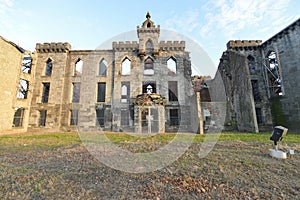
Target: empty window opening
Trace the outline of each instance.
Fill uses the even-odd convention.
[[[42,103],[47,103],[48,101],[50,89],[50,83],[43,83],[43,88],[42,99]]]
[[[32,59],[30,55],[24,55],[22,62],[22,72],[27,73],[31,73],[31,71]]]
[[[178,109],[170,109],[170,126],[174,126],[179,125],[180,120],[179,115]]]
[[[154,82],[145,82],[143,85],[143,93],[152,94],[152,93],[156,93],[156,83]]]
[[[83,66],[83,62],[80,58],[76,61],[75,66],[75,70],[74,75],[76,76],[80,76],[82,73]]]
[[[177,67],[176,60],[172,57],[170,58],[169,58],[167,62],[168,74],[171,75],[176,74],[177,72]]]
[[[263,123],[262,109],[260,108],[256,108],[256,113],[257,121],[258,125],[262,125]]]
[[[280,96],[284,95],[282,81],[280,74],[278,61],[276,53],[273,51],[271,51],[268,55],[267,60],[268,58],[269,66],[267,67],[268,69],[269,75],[271,75],[269,83],[270,83],[270,90],[272,94],[272,95],[276,95]]]
[[[40,126],[46,126],[46,120],[47,114],[47,110],[40,110],[39,113],[40,111],[39,125]]]
[[[273,51],[268,55],[269,67],[272,71],[273,70],[277,68],[278,66],[277,57],[275,52]]]
[[[247,60],[248,58],[248,64],[250,73],[254,73],[256,71],[255,60],[253,56],[248,56]]]
[[[121,102],[123,103],[127,103],[129,101],[130,97],[130,82],[122,82],[121,87]]]
[[[71,110],[70,113],[71,117],[70,115],[70,125],[78,125],[78,115],[79,111],[77,110]]]
[[[122,73],[120,74],[125,75],[130,75],[131,69],[131,61],[127,58],[125,58],[122,63]]]
[[[106,92],[106,83],[104,83],[100,82],[99,84],[98,82],[98,89],[97,98],[97,102],[105,102]]]
[[[153,75],[154,73],[154,64],[153,60],[149,57],[145,60],[144,67],[144,74],[147,75]]]
[[[169,101],[178,101],[178,86],[177,81],[169,81],[168,84],[168,93]]]
[[[52,71],[53,65],[52,60],[49,58],[46,63],[45,77],[46,76],[51,76],[52,75]]]
[[[22,99],[27,99],[27,98],[29,83],[27,80],[21,79],[20,78],[19,83],[17,95],[17,98]]]
[[[96,125],[99,126],[104,126],[105,122],[105,110],[103,109],[96,109]]]
[[[151,40],[149,39],[146,43],[146,53],[152,53],[153,51],[153,44]]]
[[[106,60],[104,59],[100,62],[99,67],[99,75],[102,76],[106,76],[107,74],[107,67],[108,65]]]
[[[22,127],[23,125],[24,109],[25,108],[18,108],[15,110],[13,122],[13,127]]]
[[[259,87],[258,80],[251,80],[252,88],[253,93],[254,101],[258,101],[261,100],[260,94],[259,91]]]
[[[80,102],[80,88],[81,84],[77,82],[74,82],[73,85],[73,90],[72,101],[73,103],[77,103]]]

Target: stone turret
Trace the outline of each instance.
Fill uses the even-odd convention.
[[[155,26],[155,23],[151,20],[151,16],[149,12],[148,12],[146,16],[146,20],[143,23],[141,27],[137,26],[137,32],[139,40],[139,54],[140,56],[151,55],[157,55],[159,51],[159,45],[158,41],[160,33],[160,26]]]

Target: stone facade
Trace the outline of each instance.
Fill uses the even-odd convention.
[[[149,132],[150,129],[155,132],[176,131],[191,131],[191,125],[190,98],[193,94],[191,79],[191,63],[189,54],[185,49],[185,41],[159,41],[160,27],[155,25],[148,13],[141,27],[137,26],[138,41],[113,42],[111,50],[71,50],[71,46],[67,43],[52,43],[36,44],[37,55],[36,62],[35,82],[30,112],[29,131],[36,131],[44,130],[51,131],[68,131],[78,129],[85,131],[107,130],[112,131]],[[149,97],[152,103],[145,104],[135,104],[136,98],[143,94],[153,94],[160,95],[164,100],[164,104],[157,104],[158,99],[152,99],[153,95]],[[82,62],[81,69],[77,68],[78,62]],[[73,99],[78,91],[78,99]],[[74,86],[81,87],[77,90]],[[155,129],[150,127],[159,127]]]
[[[12,42],[0,37],[0,78],[2,83],[0,85],[0,89],[2,92],[0,96],[0,108],[1,112],[0,119],[0,131],[4,130],[6,131],[23,132],[27,130],[29,112],[31,96],[33,75],[31,72],[34,71],[34,66],[32,60],[34,59],[34,55],[26,51]]]
[[[241,131],[249,131],[254,132],[269,130],[275,125],[280,125],[285,126],[292,130],[296,130],[300,128],[298,121],[300,112],[299,103],[298,98],[300,94],[299,86],[299,67],[300,54],[299,50],[300,44],[300,18],[292,24],[268,40],[264,42],[260,40],[232,40],[227,43],[227,49],[221,57],[217,72],[221,75],[215,77],[215,81],[222,80],[224,83],[227,99],[227,116],[225,124],[230,129],[235,129]]]
[[[156,132],[212,132],[226,130],[234,130],[255,132],[269,130],[275,125],[282,125],[294,130],[299,129],[300,105],[298,99],[300,95],[299,85],[300,35],[300,19],[295,22],[265,42],[258,40],[232,40],[227,43],[227,49],[222,56],[214,79],[207,77],[191,77],[191,62],[189,54],[185,48],[185,41],[159,41],[160,31],[160,25],[156,26],[148,13],[145,20],[141,26],[137,26],[138,41],[117,41],[112,43],[112,48],[107,50],[72,50],[69,43],[50,43],[36,44],[36,51],[31,53],[0,37],[0,63],[2,84],[0,86],[3,92],[0,96],[0,131],[11,132],[36,131],[97,131],[101,130],[151,133]]]

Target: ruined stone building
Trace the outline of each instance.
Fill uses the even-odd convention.
[[[227,42],[227,50],[223,53],[214,80],[207,77],[191,77],[191,62],[189,53],[185,47],[185,41],[159,41],[160,25],[156,26],[148,13],[145,20],[141,26],[137,26],[138,41],[112,42],[112,49],[80,50],[72,50],[70,43],[50,43],[36,44],[36,49],[34,53],[26,51],[10,41],[0,38],[0,55],[1,83],[0,88],[3,92],[0,96],[0,131],[74,131],[78,129],[84,131],[97,131],[101,130],[139,132],[145,133],[184,131],[192,132],[213,131],[228,130],[250,131],[255,132],[266,130],[274,125],[284,125],[291,129],[298,129],[300,125],[299,80],[300,43],[299,28],[300,21],[298,20],[265,42],[258,40],[236,40]]]
[[[28,126],[29,112],[30,109],[31,93],[27,92],[31,89],[29,85],[33,80],[33,73],[31,73],[35,66],[32,63],[31,53],[25,50],[12,42],[0,37],[0,71],[1,69],[0,78],[1,82],[0,87],[1,92],[0,99],[0,130],[26,130]]]
[[[191,109],[191,98],[194,94],[191,81],[191,63],[189,53],[185,49],[185,41],[159,41],[160,31],[160,25],[156,26],[148,13],[142,25],[137,27],[138,41],[112,42],[112,49],[102,50],[72,50],[69,43],[50,43],[36,44],[36,51],[29,57],[36,66],[30,75],[35,78],[28,85],[26,89],[30,94],[27,107],[19,105],[25,109],[27,118],[22,120],[27,123],[25,128],[29,131],[69,131],[78,129],[90,131],[101,130],[118,131],[147,132],[188,131],[195,132],[191,124],[191,117],[197,116],[197,111]],[[19,69],[23,53],[16,50],[16,54],[19,58],[19,64],[15,64],[15,70],[12,74],[21,74],[25,76]],[[16,87],[16,79],[11,86]],[[17,91],[14,87],[8,91]],[[13,99],[20,101],[19,96]],[[11,111],[10,119],[14,118]],[[20,123],[18,127],[24,127]],[[14,108],[14,105],[7,107]],[[8,122],[11,127],[12,122]]]
[[[300,126],[300,102],[299,100],[300,92],[299,88],[300,84],[300,27],[300,19],[299,19],[266,41],[256,40],[232,40],[227,43],[227,49],[222,55],[215,79],[221,79],[224,83],[227,99],[227,116],[225,124],[228,128],[235,129],[242,131],[254,131],[256,132],[270,129],[273,125],[280,125],[285,126],[292,130],[299,130]]]

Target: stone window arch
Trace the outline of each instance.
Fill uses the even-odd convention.
[[[83,64],[83,59],[82,61],[79,57],[75,63],[75,67],[74,74],[76,76],[80,76],[82,74]]]
[[[170,57],[167,61],[168,74],[171,75],[176,74],[177,72],[177,63],[175,58],[174,57]]]
[[[144,64],[144,74],[147,75],[153,75],[154,73],[154,62],[152,58],[151,57],[147,57],[149,58],[145,59]]]
[[[153,43],[151,39],[148,39],[145,46],[146,48],[146,53],[152,53],[154,48],[153,45]]]
[[[48,60],[46,62],[45,76],[51,76],[52,74],[53,62],[51,58],[48,58]]]
[[[102,59],[99,64],[99,75],[102,76],[106,76],[107,74],[107,68],[108,64],[106,60],[104,59]]]
[[[123,75],[130,75],[131,71],[131,62],[127,56],[122,62],[122,66],[121,73]]]

